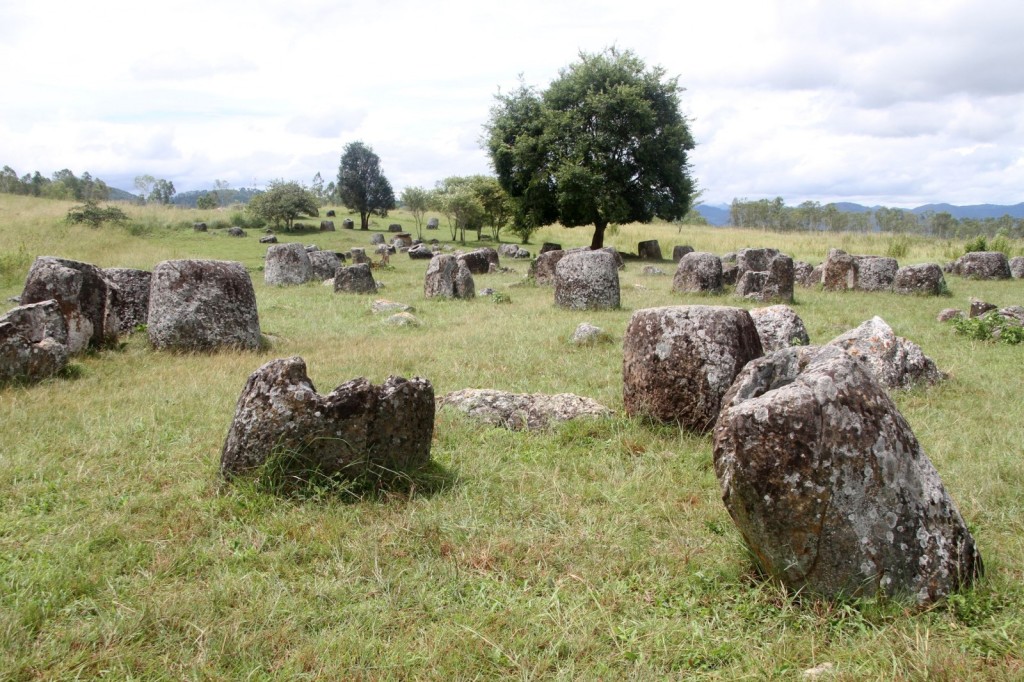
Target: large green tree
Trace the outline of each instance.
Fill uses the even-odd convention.
[[[319,202],[311,192],[297,182],[285,182],[281,180],[275,180],[270,182],[266,191],[256,195],[251,198],[246,208],[251,214],[277,226],[284,225],[285,229],[290,230],[297,218],[303,215],[314,217],[319,216]]]
[[[688,213],[695,188],[686,156],[695,145],[686,118],[679,110],[679,96],[683,89],[659,67],[648,68],[633,52],[609,48],[594,54],[581,53],[579,61],[566,67],[543,93],[524,85],[509,94],[499,94],[485,131],[485,144],[502,187],[516,201],[515,223],[526,228],[558,222],[568,227],[594,224],[592,248],[602,248],[605,229],[611,223],[648,222],[657,217],[672,221]]]
[[[380,160],[370,147],[359,141],[346,145],[340,163],[336,190],[342,202],[348,207],[359,212],[361,219],[361,230],[368,230],[370,215],[386,216],[388,211],[395,208],[395,197],[391,184],[384,175],[380,165]]]

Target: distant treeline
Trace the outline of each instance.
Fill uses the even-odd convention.
[[[169,203],[179,206],[195,208],[202,198],[207,197],[214,198],[219,206],[228,206],[235,203],[247,204],[252,197],[264,191],[254,188],[243,188],[238,189],[224,188],[213,190],[195,190],[175,194]]]
[[[880,207],[861,211],[845,211],[835,204],[822,205],[817,202],[808,201],[794,207],[786,206],[782,198],[753,200],[734,199],[729,208],[729,223],[734,226],[784,232],[807,231],[860,232],[881,231],[891,233],[916,234],[948,238],[965,238],[1002,235],[1013,238],[1024,238],[1024,218],[1016,218],[1008,214],[999,217],[975,218],[956,218],[950,212],[926,210],[919,212],[895,208]]]
[[[86,201],[110,200],[112,191],[103,180],[92,177],[89,172],[85,172],[78,178],[71,170],[65,169],[55,172],[49,179],[37,171],[32,174],[25,174],[19,177],[16,171],[6,164],[0,172],[0,193],[6,193],[60,199]]]

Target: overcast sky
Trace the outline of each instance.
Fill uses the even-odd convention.
[[[582,51],[596,52],[610,45],[633,50],[650,65],[661,65],[687,89],[681,101],[698,144],[690,159],[706,203],[781,196],[791,205],[807,200],[910,206],[933,202],[1017,204],[1024,199],[1024,5],[1020,0],[860,0],[853,2],[798,0],[722,0],[694,3],[677,0],[521,0],[517,2],[392,0],[194,1],[168,3],[0,0],[0,163],[25,172],[86,171],[131,192],[135,175],[148,174],[172,180],[178,190],[211,189],[216,178],[240,188],[281,178],[309,183],[316,171],[333,180],[344,145],[360,139],[375,150],[397,193],[410,184],[429,187],[445,176],[491,172],[478,142],[496,92],[524,82],[544,88]]]

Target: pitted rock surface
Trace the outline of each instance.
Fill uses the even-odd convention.
[[[475,275],[482,274],[487,274],[490,270],[492,264],[496,267],[500,266],[498,251],[489,247],[482,247],[456,257],[464,263],[471,273]]]
[[[284,475],[314,469],[326,474],[355,479],[366,477],[386,479],[423,466],[429,462],[435,410],[433,388],[428,380],[416,377],[410,380],[392,376],[378,387],[363,377],[343,383],[326,396],[318,394],[307,374],[305,362],[298,356],[269,361],[250,376],[239,399],[221,455],[221,473],[230,478],[273,461]]]
[[[952,273],[968,279],[1011,279],[1011,270],[1006,255],[1000,252],[972,252],[963,255],[952,264]]]
[[[355,265],[339,267],[336,271],[334,279],[334,293],[344,292],[361,294],[374,293],[379,289],[373,277],[371,267],[367,262]]]
[[[13,380],[33,382],[55,375],[67,365],[69,355],[67,326],[57,301],[52,300],[17,306],[0,317],[0,384]]]
[[[786,255],[775,253],[767,261],[765,270],[743,269],[744,260],[743,255],[750,251],[756,251],[749,249],[741,251],[740,262],[737,267],[739,278],[736,284],[736,294],[745,298],[764,302],[775,301],[794,302],[794,268],[792,259]],[[758,251],[774,252],[774,250],[763,249]]]
[[[858,259],[839,249],[831,249],[822,267],[821,284],[825,290],[835,291],[850,290],[856,287],[858,272]]]
[[[792,346],[804,346],[809,345],[810,341],[805,325],[799,316],[791,307],[784,305],[774,305],[769,307],[753,309],[749,311],[754,323],[765,354]]]
[[[96,266],[87,263],[47,256],[36,257],[28,274],[20,300],[21,305],[56,300],[67,326],[67,346],[70,353],[75,354],[90,348],[97,349],[116,344],[120,324],[116,312],[117,289]]]
[[[935,296],[940,295],[947,289],[942,269],[938,264],[929,263],[900,267],[893,282],[893,291],[898,294],[907,295],[928,295]]]
[[[613,255],[603,250],[568,251],[555,266],[555,286],[554,299],[557,306],[574,310],[614,309],[620,306],[620,287],[617,261]]]
[[[1016,279],[1024,278],[1024,256],[1017,256],[1009,259],[1008,264],[1012,277]]]
[[[546,251],[542,249],[538,256],[531,264],[530,271],[530,275],[538,286],[553,286],[555,282],[555,269],[559,261],[564,257],[567,252],[560,249],[553,249]]]
[[[574,331],[570,339],[571,344],[579,346],[592,345],[603,341],[610,340],[610,335],[601,328],[584,321]]]
[[[633,313],[624,338],[623,386],[625,411],[630,415],[646,415],[664,422],[677,422],[685,429],[699,433],[710,430],[718,416],[723,397],[736,376],[747,362],[764,354],[753,319],[746,310],[731,307],[691,305],[644,309]]]
[[[638,257],[643,260],[662,260],[662,254],[659,241],[658,240],[646,240],[638,243]]]
[[[519,394],[489,389],[465,389],[444,395],[439,401],[439,406],[451,406],[474,418],[489,424],[515,430],[536,430],[545,428],[555,423],[582,418],[607,417],[613,415],[611,410],[591,399],[572,394]]]
[[[793,265],[794,271],[794,282],[802,286],[807,287],[820,283],[820,281],[813,281],[812,276],[814,272],[814,267],[805,261],[795,260]]]
[[[839,347],[863,362],[866,370],[884,387],[892,389],[907,388],[921,383],[934,384],[946,377],[917,344],[902,337],[898,337],[892,329],[881,317],[876,316],[832,340],[826,345]]]
[[[123,334],[132,332],[138,325],[145,325],[147,321],[152,273],[146,270],[125,268],[106,268],[102,270],[103,276],[117,287],[117,294],[113,297],[113,301],[119,325],[119,333]]]
[[[894,258],[877,256],[856,256],[857,262],[857,274],[855,288],[864,291],[887,291],[891,290],[899,269],[898,261]]]
[[[674,245],[672,255],[673,262],[678,263],[684,255],[694,252],[694,247],[687,245]]]
[[[714,434],[714,464],[725,505],[754,557],[766,573],[782,581],[789,589],[827,598],[881,594],[907,596],[926,604],[969,584],[982,572],[982,560],[970,532],[913,432],[884,389],[851,356],[834,347],[785,349],[749,363],[727,394]]]
[[[471,273],[465,263],[448,254],[438,254],[433,257],[428,265],[425,275],[424,286],[424,294],[426,298],[444,298],[471,299],[475,297],[475,284]]]
[[[186,351],[210,351],[226,348],[253,350],[259,349],[261,335],[253,283],[241,262],[210,260],[168,260],[160,263],[154,268],[151,285],[147,332],[150,343],[156,348]]]
[[[314,279],[311,261],[306,249],[301,243],[292,243],[274,244],[267,249],[264,268],[264,280],[267,285],[293,285],[306,283]]]
[[[307,253],[311,269],[312,279],[315,281],[323,281],[335,277],[337,269],[344,265],[344,260],[338,253],[330,251],[318,251]]]
[[[722,292],[723,282],[723,267],[721,259],[713,253],[691,251],[683,255],[679,261],[673,279],[672,291],[680,293],[703,293],[716,294]]]

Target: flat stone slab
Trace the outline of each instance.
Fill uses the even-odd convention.
[[[447,394],[438,400],[438,406],[451,406],[476,419],[488,424],[514,430],[539,430],[556,423],[582,418],[608,417],[613,414],[610,409],[589,398],[567,393],[551,395],[545,394],[519,394],[491,389],[463,389]]]

